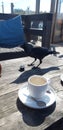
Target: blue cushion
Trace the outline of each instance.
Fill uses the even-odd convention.
[[[13,18],[8,20],[0,21],[0,47],[10,48],[18,46],[25,43],[26,42],[23,28],[22,23],[21,16],[17,16]]]

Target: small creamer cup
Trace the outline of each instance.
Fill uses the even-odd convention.
[[[41,76],[37,75],[32,75],[34,76],[29,77],[28,82],[28,88],[30,96],[31,96],[37,99],[42,98],[42,97],[45,93],[47,91],[48,85],[48,80],[45,78]],[[42,82],[43,80],[43,84]]]

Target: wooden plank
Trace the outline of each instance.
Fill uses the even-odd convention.
[[[34,28],[28,28],[30,29],[26,29],[25,32],[31,35],[40,36],[44,35],[43,34],[43,30],[41,30],[37,28],[36,29]]]

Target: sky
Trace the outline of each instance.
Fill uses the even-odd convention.
[[[36,6],[35,8],[36,0],[0,0],[0,13],[2,13],[2,3],[3,1],[4,9],[4,13],[10,13],[11,10],[10,5],[13,1],[14,5],[14,9],[18,8],[17,9],[19,8],[20,9],[26,10],[28,6],[30,10],[35,11]],[[46,11],[49,12],[50,10],[50,4],[51,0],[40,0],[40,11],[44,11],[42,12]]]

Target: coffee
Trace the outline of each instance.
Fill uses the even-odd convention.
[[[46,82],[46,81],[43,77],[39,76],[35,76],[30,78],[30,83],[35,85],[36,86],[41,86],[47,83]]]

